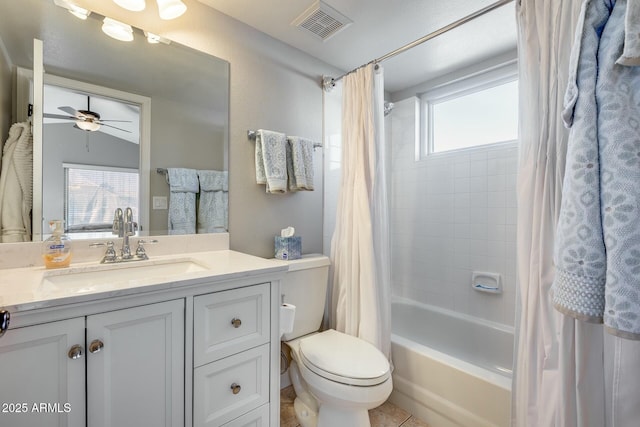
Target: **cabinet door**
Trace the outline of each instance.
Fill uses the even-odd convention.
[[[184,300],[171,301],[100,314],[87,317],[87,406],[89,427],[153,426],[156,427],[167,426],[178,427],[184,424]]]
[[[0,426],[25,427],[51,426],[80,427],[85,425],[85,357],[84,353],[85,331],[84,317],[9,330],[0,339],[0,406]],[[76,345],[75,352],[70,352],[71,348]]]

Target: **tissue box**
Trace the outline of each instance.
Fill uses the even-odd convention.
[[[283,260],[297,259],[301,258],[302,247],[301,238],[300,236],[286,237],[275,236],[275,258]]]

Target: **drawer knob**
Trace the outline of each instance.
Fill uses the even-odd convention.
[[[83,353],[82,351],[82,347],[79,345],[74,345],[69,349],[68,354],[69,358],[74,360],[79,359],[81,358]]]
[[[233,394],[238,394],[241,390],[241,386],[239,384],[235,383],[234,383],[230,386],[230,390],[231,389]]]
[[[89,350],[91,354],[100,352],[103,348],[104,347],[104,343],[101,341],[97,339],[93,341],[92,341],[89,347]]]
[[[242,324],[241,319],[237,318],[233,318],[231,322],[234,328],[239,328],[241,325]]]

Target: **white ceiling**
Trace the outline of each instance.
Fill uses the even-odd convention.
[[[491,0],[327,0],[327,4],[352,20],[353,24],[324,42],[313,35],[290,24],[316,0],[197,0],[211,7],[342,70],[349,71],[495,2]],[[416,85],[447,73],[511,51],[516,51],[516,28],[514,3],[512,2],[475,20],[384,62],[385,74],[385,90],[392,93]]]

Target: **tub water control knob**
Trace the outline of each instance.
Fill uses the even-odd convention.
[[[241,390],[241,386],[239,384],[235,383],[234,383],[230,386],[230,390],[231,389],[233,394],[238,394]]]

